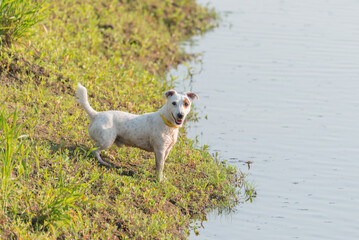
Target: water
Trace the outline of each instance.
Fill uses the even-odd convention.
[[[224,158],[249,174],[248,180],[255,183],[258,195],[254,202],[240,205],[237,212],[229,216],[218,216],[212,213],[198,236],[190,235],[192,239],[359,239],[359,57],[359,0],[250,0],[212,0],[209,5],[214,7],[225,17],[218,29],[194,40],[197,45],[187,45],[189,51],[204,52],[201,72],[194,75],[191,86],[201,99],[195,103],[201,119],[198,123],[192,123],[188,133],[191,138],[198,136],[200,144],[207,144],[213,152],[217,151]],[[183,67],[171,74],[183,76],[185,67]],[[246,161],[253,161],[249,171]],[[200,65],[194,65],[195,71],[200,69]]]

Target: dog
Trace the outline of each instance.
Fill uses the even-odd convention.
[[[183,126],[183,122],[190,111],[193,100],[198,98],[197,94],[190,92],[180,94],[173,90],[166,91],[163,95],[167,98],[165,105],[155,112],[138,115],[120,111],[111,111],[97,112],[89,105],[87,94],[87,89],[78,82],[76,96],[77,102],[83,107],[90,118],[90,124],[88,130],[90,136],[96,143],[94,147],[97,148],[91,152],[99,163],[105,166],[110,167],[109,163],[105,162],[100,156],[100,152],[110,147],[115,143],[119,148],[123,145],[139,148],[150,152],[154,152],[156,165],[156,174],[159,181],[163,181],[163,174],[164,164],[170,151],[177,140],[179,128]]]

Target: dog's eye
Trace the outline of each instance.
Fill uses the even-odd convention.
[[[172,102],[172,103],[175,107],[176,103],[176,102]]]
[[[184,105],[186,107],[190,106],[189,105],[188,102],[185,102]]]

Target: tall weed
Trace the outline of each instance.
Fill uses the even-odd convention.
[[[30,32],[30,28],[39,22],[44,20],[48,14],[45,10],[48,8],[44,1],[28,0],[0,0],[0,44],[3,45],[4,44],[8,46],[15,40],[24,36],[28,35]]]
[[[88,196],[84,193],[91,183],[97,179],[100,176],[98,174],[89,181],[85,183],[82,183],[78,173],[73,179],[68,179],[64,174],[60,166],[60,174],[58,177],[56,186],[52,186],[47,182],[52,182],[48,173],[43,174],[44,183],[39,185],[44,190],[40,190],[36,195],[30,194],[26,202],[40,206],[37,212],[30,212],[31,218],[31,223],[34,229],[39,230],[45,230],[49,228],[53,229],[62,224],[71,225],[75,219],[81,222],[82,210],[90,205],[95,204],[94,198]],[[27,209],[32,209],[29,205]]]
[[[0,190],[1,210],[5,213],[8,206],[9,199],[13,192],[15,192],[15,186],[14,181],[20,176],[19,172],[15,173],[14,171],[18,164],[27,158],[29,150],[23,146],[24,141],[21,141],[21,139],[27,137],[26,135],[20,135],[24,124],[17,124],[18,114],[17,110],[7,115],[4,108],[0,113],[0,154],[1,164],[0,168],[1,170],[0,177],[1,181],[0,185]]]

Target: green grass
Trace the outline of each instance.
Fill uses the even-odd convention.
[[[166,161],[164,173],[167,179],[162,183],[156,182],[154,155],[135,148],[112,148],[102,154],[105,159],[117,167],[110,169],[99,166],[90,154],[93,144],[87,133],[89,120],[86,114],[76,102],[74,95],[76,83],[80,82],[88,88],[90,104],[99,111],[116,109],[139,114],[155,111],[164,104],[163,92],[173,87],[172,82],[165,79],[167,69],[193,57],[179,47],[181,42],[194,34],[199,34],[213,27],[212,21],[215,17],[214,11],[199,6],[192,0],[99,1],[85,0],[80,3],[72,0],[49,2],[52,12],[41,24],[33,25],[33,34],[19,39],[7,46],[0,46],[0,103],[2,107],[1,118],[1,155],[5,156],[1,162],[1,184],[0,239],[46,239],[50,238],[69,239],[180,239],[188,237],[190,222],[203,219],[210,209],[230,210],[239,202],[251,199],[255,196],[253,188],[245,182],[243,174],[209,153],[206,147],[198,148],[193,140],[186,138],[186,129],[181,129],[178,140]]]
[[[42,2],[31,0],[0,0],[0,44],[4,44],[8,46],[14,41],[22,37],[27,36],[31,33],[31,27],[45,19],[47,15],[45,11],[48,7]]]
[[[20,136],[21,129],[25,125],[17,125],[18,112],[16,111],[7,115],[5,113],[4,108],[0,113],[0,127],[2,135],[0,139],[0,159],[2,160],[1,167],[1,202],[0,204],[3,215],[4,213],[5,215],[11,201],[11,196],[14,195],[16,190],[15,183],[23,171],[21,167],[28,155],[28,148],[23,148],[23,141],[20,139],[27,136]],[[13,174],[16,167],[20,167],[20,168],[17,172],[17,176]]]

